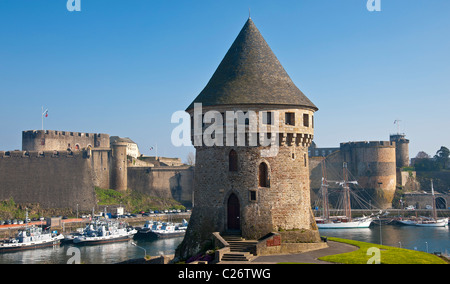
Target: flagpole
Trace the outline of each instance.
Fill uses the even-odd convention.
[[[43,118],[44,114],[42,113],[44,113],[43,110],[43,105],[42,107],[41,116],[42,126],[42,130],[44,130],[44,126],[43,123],[44,125]]]

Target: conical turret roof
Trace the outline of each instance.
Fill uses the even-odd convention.
[[[318,110],[316,106],[297,88],[276,57],[256,27],[251,18],[249,18],[208,83],[202,91],[190,105],[187,110],[192,109],[195,103],[200,103],[204,106],[247,105],[275,105],[298,106],[306,107]]]

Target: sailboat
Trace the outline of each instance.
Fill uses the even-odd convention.
[[[432,211],[433,209],[433,217],[431,218],[424,218],[420,220],[418,220],[415,224],[416,226],[427,227],[443,227],[448,226],[448,218],[444,218],[438,219],[437,217],[437,213],[435,195],[433,185],[433,181],[431,180],[432,201],[433,206]]]
[[[344,198],[344,210],[345,216],[338,216],[330,217],[329,213],[328,190],[328,182],[326,178],[326,173],[325,158],[322,164],[322,173],[323,175],[322,180],[321,187],[323,198],[323,218],[316,218],[316,224],[319,229],[337,229],[360,228],[368,228],[371,224],[374,218],[365,216],[356,218],[352,218],[351,209],[350,195],[350,191],[349,184],[357,184],[357,181],[347,181],[347,163],[343,163],[343,173],[344,181],[330,181],[336,183],[342,186],[343,190]]]

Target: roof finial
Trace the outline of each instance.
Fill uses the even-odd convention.
[[[249,19],[251,19],[251,15],[250,6],[249,9]]]

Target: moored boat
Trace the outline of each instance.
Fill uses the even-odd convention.
[[[146,234],[150,233],[154,230],[156,230],[160,229],[163,223],[159,221],[157,221],[147,220],[144,225],[145,226],[137,228],[137,233],[140,234]]]
[[[351,218],[353,219],[349,220],[346,218],[339,219],[341,218],[330,219],[327,221],[323,219],[316,219],[316,223],[318,228],[321,229],[340,229],[361,228],[369,228],[373,220],[373,218],[369,217],[361,217],[359,218]]]
[[[372,215],[368,217],[366,216],[356,218],[352,218],[350,196],[350,189],[349,184],[357,184],[357,181],[347,181],[347,165],[345,162],[343,165],[343,173],[344,181],[334,181],[343,187],[343,191],[344,197],[343,199],[345,216],[330,216],[329,212],[328,191],[328,182],[326,176],[325,159],[322,163],[322,171],[323,175],[321,187],[323,200],[323,210],[324,210],[322,218],[316,218],[316,224],[319,229],[338,229],[361,228],[368,228],[373,221]]]
[[[73,237],[73,243],[79,245],[91,245],[98,244],[115,242],[126,241],[132,238],[137,232],[134,228],[130,227],[124,222],[109,220],[101,220],[97,219],[88,224],[81,235]]]
[[[21,250],[34,249],[38,248],[51,246],[60,244],[60,241],[65,238],[62,234],[58,234],[50,231],[51,230],[45,230],[40,227],[32,226],[28,226],[24,229],[19,231],[16,237],[12,239],[6,241],[0,244],[0,252],[12,252]]]
[[[163,223],[161,227],[159,229],[153,230],[152,229],[152,233],[156,235],[159,238],[166,238],[179,237],[184,235],[187,229],[183,228],[188,226],[179,227],[171,223]]]

